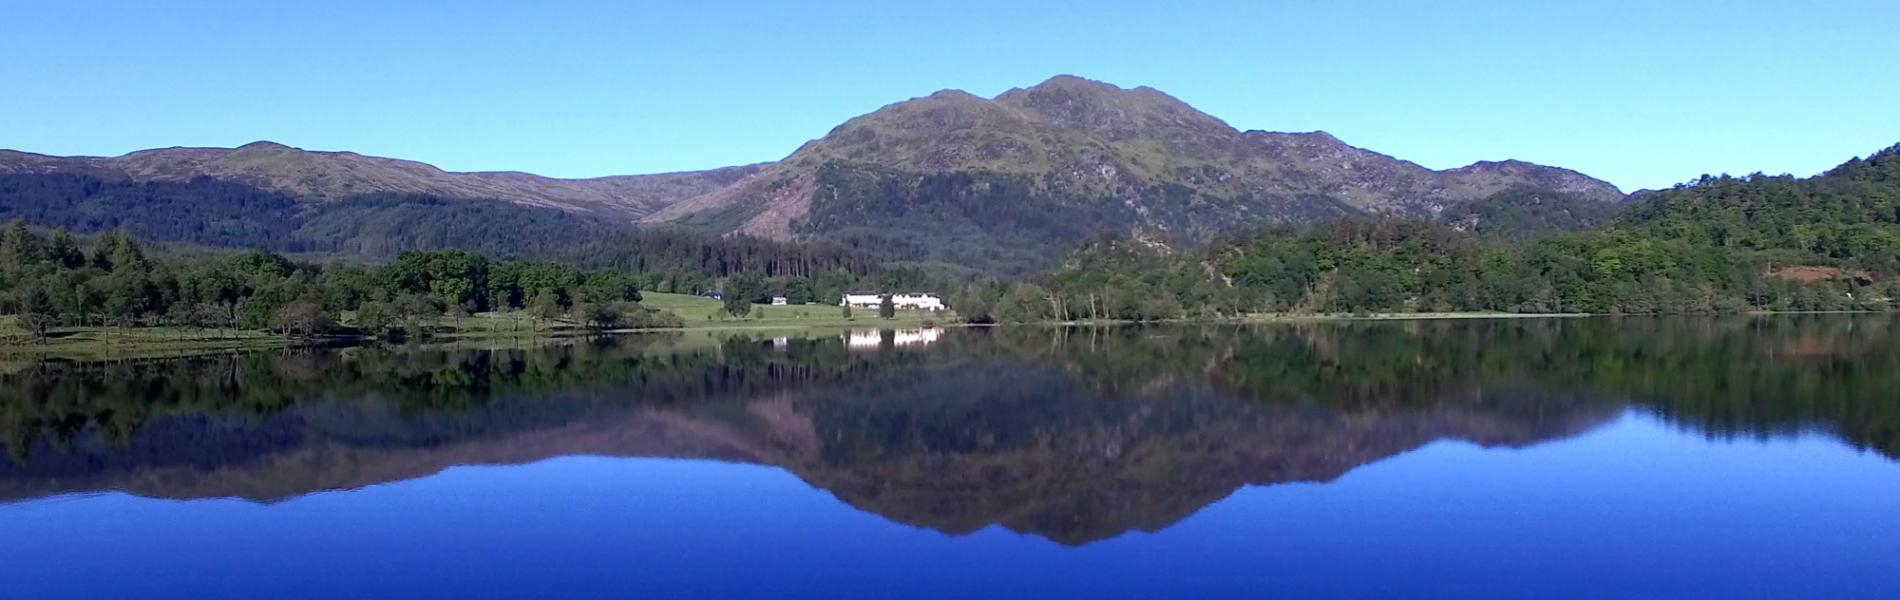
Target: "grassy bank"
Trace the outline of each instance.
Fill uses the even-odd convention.
[[[839,306],[813,304],[784,306],[754,305],[752,314],[744,318],[736,318],[726,314],[720,301],[699,296],[644,292],[641,305],[671,312],[680,317],[688,329],[750,329],[918,327],[930,324],[948,324],[956,321],[955,315],[947,312],[898,311],[891,320],[878,317],[876,309],[853,309],[851,317],[845,318]]]
[[[314,344],[373,344],[373,339],[349,334],[299,339],[262,331],[205,329],[184,327],[58,327],[45,340],[36,340],[11,316],[0,316],[0,363],[53,359],[87,360],[173,357],[237,351],[266,350]],[[829,335],[864,329],[959,325],[955,314],[900,310],[891,320],[878,317],[875,309],[853,311],[852,317],[845,317],[839,307],[824,305],[769,306],[756,304],[748,317],[736,318],[724,313],[721,301],[683,294],[647,293],[642,305],[671,312],[683,319],[685,335],[703,343],[746,330],[768,335]],[[429,345],[455,344],[512,347],[586,335],[641,333],[648,330],[622,329],[596,332],[567,321],[540,322],[518,311],[432,319],[423,322],[432,334],[420,341]],[[1396,321],[1482,319],[1569,318],[1591,316],[1579,313],[1543,314],[1480,312],[1438,312],[1432,313],[1323,314],[1259,313],[1228,319],[1167,321],[1176,324],[1259,324],[1350,321]],[[1109,320],[1038,323],[1043,326],[1110,326],[1130,323]],[[352,315],[344,314],[342,321],[348,326]]]
[[[37,340],[12,317],[0,317],[0,357],[21,359],[64,358],[80,360],[182,356],[224,351],[274,349],[306,343],[264,332],[170,327],[125,328],[99,327],[65,327],[53,329],[45,339]]]
[[[314,338],[295,338],[262,331],[173,327],[57,327],[44,339],[36,339],[12,316],[0,316],[0,360],[72,359],[85,360],[174,357],[233,351],[267,350],[319,343],[345,344],[373,342],[370,337],[339,335]],[[643,305],[680,315],[687,330],[767,330],[811,332],[845,331],[856,328],[917,327],[954,321],[953,314],[899,311],[893,319],[880,319],[874,310],[855,310],[851,318],[844,317],[839,307],[817,305],[777,306],[757,305],[745,319],[727,316],[720,301],[691,295],[649,293]],[[611,333],[638,333],[634,330],[591,331],[567,321],[541,322],[519,312],[435,318],[424,322],[432,332],[428,343],[486,343],[519,344],[526,341]],[[351,324],[353,315],[343,314],[342,323]]]
[[[1417,312],[1411,313],[1330,314],[1256,313],[1237,318],[1240,322],[1261,323],[1323,321],[1391,321],[1414,320],[1495,319],[1573,318],[1593,316],[1587,313],[1520,313],[1498,312]]]

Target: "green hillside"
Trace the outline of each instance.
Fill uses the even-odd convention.
[[[1101,241],[1081,251],[1053,273],[1036,281],[1033,293],[996,297],[1000,319],[1033,320],[1062,315],[1144,319],[1206,314],[1443,312],[1450,311],[1549,313],[1698,313],[1750,311],[1891,310],[1900,296],[1900,146],[1806,179],[1785,176],[1709,177],[1669,190],[1646,194],[1608,223],[1582,231],[1534,236],[1483,235],[1424,220],[1352,219],[1310,227],[1271,227],[1235,237],[1203,251],[1183,250],[1123,238]],[[1580,225],[1604,215],[1523,212],[1532,197],[1521,197],[1499,214],[1528,223],[1562,217]],[[1041,297],[1049,302],[1015,301]]]

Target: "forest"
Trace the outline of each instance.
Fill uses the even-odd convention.
[[[490,311],[528,311],[538,319],[571,318],[589,327],[673,326],[668,315],[639,307],[639,285],[632,273],[611,269],[583,269],[555,263],[498,260],[460,250],[406,252],[384,266],[301,263],[264,250],[216,255],[212,258],[163,260],[149,256],[141,242],[121,230],[96,237],[89,250],[63,228],[44,238],[18,220],[0,233],[0,305],[0,313],[13,314],[34,337],[44,337],[55,326],[185,326],[212,329],[267,330],[290,335],[314,335],[334,332],[344,311],[353,312],[355,329],[370,335],[400,336],[415,332],[422,319]]]
[[[968,318],[1014,322],[1077,319],[1145,320],[1230,317],[1258,313],[1335,314],[1462,312],[1664,314],[1782,311],[1891,310],[1900,296],[1900,145],[1807,179],[1784,176],[1705,177],[1671,189],[1641,195],[1616,216],[1582,215],[1583,222],[1602,218],[1603,224],[1576,232],[1553,226],[1536,235],[1485,235],[1450,222],[1379,218],[1347,218],[1309,226],[1270,226],[1197,248],[1178,249],[1131,235],[1096,238],[1051,272],[1018,282],[977,282],[966,287],[952,304]]]
[[[47,233],[17,219],[0,231],[0,315],[12,315],[35,338],[45,338],[55,327],[191,327],[200,329],[266,331],[300,337],[342,332],[401,339],[479,313],[518,313],[538,323],[568,322],[588,329],[681,327],[678,316],[639,305],[642,290],[692,294],[724,289],[732,316],[745,316],[750,306],[783,295],[798,305],[810,302],[838,303],[845,289],[861,285],[903,285],[923,276],[911,271],[883,269],[852,252],[816,247],[799,248],[748,238],[712,241],[688,234],[657,233],[608,237],[570,250],[565,260],[505,260],[465,250],[410,250],[378,265],[344,261],[300,261],[269,251],[192,250],[157,252],[122,228],[86,239],[60,228]]]

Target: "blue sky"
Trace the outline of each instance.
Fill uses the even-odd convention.
[[[947,87],[987,96],[1063,73],[1164,90],[1242,129],[1331,132],[1347,142],[1438,168],[1508,157],[1575,168],[1629,189],[1666,186],[1707,172],[1809,174],[1900,141],[1900,1],[1817,2],[1281,2],[913,3],[361,2],[117,2],[18,0],[0,4],[0,147],[55,154],[114,155],[145,147],[240,144],[263,138],[310,149],[344,150],[422,160],[452,170],[518,170],[567,177],[696,169],[778,159],[849,117]]]

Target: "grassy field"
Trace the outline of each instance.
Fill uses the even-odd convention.
[[[132,328],[64,327],[55,329],[46,340],[36,340],[10,316],[0,316],[0,358],[66,358],[82,360],[128,358],[150,358],[202,354],[210,352],[280,348],[295,345],[294,340],[264,332],[167,327]]]
[[[688,329],[707,328],[805,328],[892,327],[915,327],[927,324],[946,324],[956,322],[952,313],[933,313],[922,311],[898,311],[893,319],[878,318],[876,309],[853,309],[851,318],[842,317],[841,307],[828,305],[754,306],[752,315],[742,319],[725,315],[721,301],[692,295],[643,292],[642,306],[669,311],[681,317]]]
[[[261,331],[204,329],[184,327],[57,327],[46,340],[36,340],[11,316],[0,316],[0,360],[33,360],[51,358],[83,360],[172,357],[231,351],[283,348],[311,343],[309,339],[296,339]],[[721,301],[684,294],[646,293],[642,305],[678,314],[688,330],[789,330],[822,331],[880,327],[916,327],[954,322],[954,314],[901,311],[892,319],[878,318],[876,309],[854,309],[852,318],[844,318],[838,306],[815,305],[783,306],[754,305],[752,314],[743,319],[725,315]],[[481,313],[465,317],[433,319],[433,343],[489,343],[518,344],[533,340],[591,334],[570,322],[537,322],[523,313]],[[348,337],[316,339],[340,344],[364,340]],[[341,321],[351,323],[351,315],[344,314]]]

